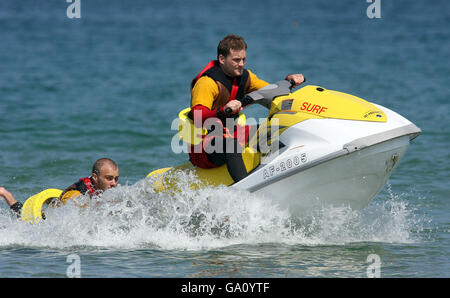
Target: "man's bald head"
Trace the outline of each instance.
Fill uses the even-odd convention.
[[[93,166],[92,173],[92,178],[94,185],[97,190],[105,190],[117,186],[119,177],[119,169],[117,164],[112,160],[108,158],[101,158],[96,161]]]
[[[94,164],[92,169],[92,173],[96,173],[98,175],[104,165],[108,165],[115,169],[118,169],[118,165],[111,159],[107,158],[99,158]]]

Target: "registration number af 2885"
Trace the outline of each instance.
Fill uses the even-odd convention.
[[[263,170],[263,179],[267,179],[282,173],[292,168],[298,167],[299,166],[307,162],[307,158],[306,153],[303,153],[279,162],[274,165],[270,166],[266,169]]]

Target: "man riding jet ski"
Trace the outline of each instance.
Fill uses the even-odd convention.
[[[268,83],[260,79],[249,70],[245,69],[247,45],[241,36],[228,35],[219,42],[217,53],[217,60],[210,61],[193,80],[191,84],[191,109],[187,110],[189,119],[192,119],[197,128],[208,127],[202,136],[189,144],[188,148],[190,160],[194,166],[206,169],[219,167],[225,163],[232,178],[236,182],[246,177],[248,173],[243,161],[241,153],[250,136],[250,126],[234,127],[233,122],[227,121],[233,125],[227,128],[226,119],[235,119],[243,108],[242,100],[244,95],[268,85]],[[286,79],[292,81],[296,87],[305,81],[301,74],[287,75]],[[215,128],[215,133],[211,133],[211,128]]]
[[[146,175],[152,179],[155,191],[172,191],[177,189],[177,171],[193,173],[197,180],[189,187],[196,188],[205,185],[217,186],[224,185],[248,191],[271,199],[274,203],[295,213],[319,206],[328,205],[346,205],[356,209],[363,208],[378,194],[405,153],[411,141],[421,133],[420,129],[408,120],[389,109],[349,94],[331,90],[318,86],[309,85],[292,92],[292,83],[284,80],[252,92],[240,99],[241,107],[257,102],[269,110],[268,116],[242,150],[241,157],[248,175],[236,183],[225,165],[207,169],[198,167],[188,163],[175,167],[162,168]],[[179,113],[178,136],[189,144],[201,144],[208,131],[204,128],[196,126],[190,117],[190,107]],[[236,122],[241,126],[245,126],[245,116],[241,113]]]

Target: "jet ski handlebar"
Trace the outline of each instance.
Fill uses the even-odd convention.
[[[292,89],[295,84],[292,80],[288,81],[287,80],[283,80],[272,84],[270,84],[264,87],[250,93],[238,100],[242,102],[242,107],[255,103],[257,103],[269,109],[271,108],[271,103],[276,97],[290,94]],[[226,108],[224,113],[232,114],[231,108]]]

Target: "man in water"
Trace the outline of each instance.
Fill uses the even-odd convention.
[[[117,186],[119,177],[119,169],[117,164],[112,160],[108,158],[101,158],[94,163],[91,176],[79,179],[77,182],[65,189],[59,198],[60,202],[64,204],[71,199],[81,195],[87,195],[90,197],[101,194],[103,191]],[[0,187],[0,197],[3,197],[8,205],[15,213],[20,214],[23,204],[15,199],[13,195],[3,187]]]
[[[247,45],[242,37],[234,35],[228,35],[221,40],[217,49],[217,60],[210,61],[193,80],[191,84],[191,119],[196,123],[204,125],[206,119],[217,118],[216,124],[223,129],[223,134],[214,134],[210,133],[204,136],[200,144],[188,146],[190,160],[192,164],[201,168],[214,168],[226,163],[228,170],[235,183],[248,175],[242,157],[241,150],[249,138],[249,126],[239,130],[234,130],[234,134],[230,133],[232,129],[225,127],[226,119],[236,118],[238,113],[243,109],[243,104],[240,100],[247,94],[269,84],[259,78],[249,70],[245,69]],[[293,82],[294,87],[302,84],[305,80],[302,74],[290,74],[285,79]],[[218,149],[222,152],[204,150],[210,146],[217,146],[214,144],[222,144],[227,148],[233,148],[232,152]],[[238,136],[238,132],[244,131],[243,136]]]

